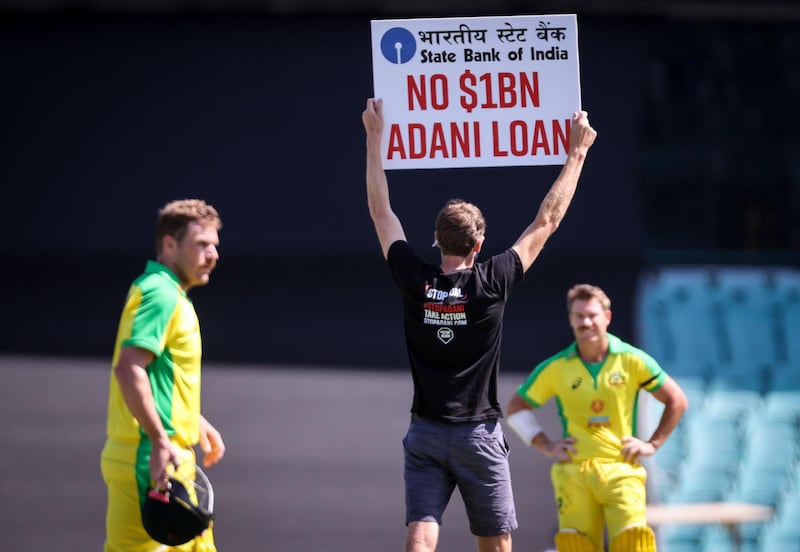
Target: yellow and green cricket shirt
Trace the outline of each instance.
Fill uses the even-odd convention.
[[[156,355],[152,362],[146,367],[158,414],[167,433],[173,441],[185,448],[193,447],[199,440],[201,369],[201,338],[199,324],[194,307],[176,276],[169,268],[155,261],[149,261],[144,272],[131,284],[121,317],[115,347],[112,366],[116,365],[122,347],[140,347]],[[149,439],[127,406],[120,391],[116,378],[111,376],[107,428],[107,436],[110,441],[141,444],[149,452]]]
[[[600,460],[621,461],[622,436],[636,436],[638,395],[641,388],[651,393],[660,388],[668,375],[650,355],[608,333],[609,353],[603,362],[592,365],[585,363],[580,357],[575,343],[536,366],[525,382],[517,388],[519,395],[536,409],[552,398],[556,400],[564,436],[577,438],[576,451],[572,461],[579,462],[592,458]]]

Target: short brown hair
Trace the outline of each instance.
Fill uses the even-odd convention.
[[[197,222],[204,226],[210,226],[219,231],[222,227],[222,222],[216,209],[201,199],[183,199],[169,202],[159,210],[156,228],[156,247],[157,253],[161,252],[163,236],[171,235],[180,241],[185,234],[188,225],[192,222]]]
[[[600,287],[589,284],[577,284],[567,291],[567,309],[568,313],[571,312],[571,306],[575,300],[586,300],[597,299],[604,310],[611,310],[611,302],[608,296]]]
[[[435,225],[436,236],[440,247],[443,254],[448,255],[467,256],[477,243],[485,234],[485,220],[479,208],[473,204],[459,199],[450,199],[438,213]]]

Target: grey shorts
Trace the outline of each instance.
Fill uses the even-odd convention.
[[[489,537],[512,532],[517,526],[508,459],[508,447],[499,420],[454,424],[414,418],[403,441],[405,454],[404,469],[406,500],[406,523],[414,521],[434,521],[441,524],[444,511],[456,486],[458,487],[466,508],[472,535]]]

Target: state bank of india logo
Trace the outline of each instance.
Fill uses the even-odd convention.
[[[406,29],[401,27],[395,27],[386,31],[381,39],[380,49],[383,55],[390,63],[397,64],[403,64],[411,60],[416,51],[416,41],[412,33]]]

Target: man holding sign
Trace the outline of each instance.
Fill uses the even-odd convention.
[[[368,206],[384,257],[403,299],[405,336],[414,386],[411,424],[403,442],[407,531],[406,552],[430,552],[436,549],[442,516],[456,485],[464,501],[472,533],[476,535],[479,552],[506,552],[511,550],[511,533],[517,526],[508,462],[508,449],[499,420],[503,415],[496,396],[504,304],[560,223],[574,195],[587,153],[597,136],[584,111],[574,113],[570,126],[568,155],[560,173],[543,200],[534,219],[510,248],[480,263],[475,260],[484,242],[485,221],[478,207],[462,200],[451,200],[441,209],[435,224],[434,242],[442,252],[439,266],[425,262],[407,242],[403,226],[392,209],[382,154],[382,136],[384,131],[383,100],[370,98],[362,115],[366,136],[366,177]]]

